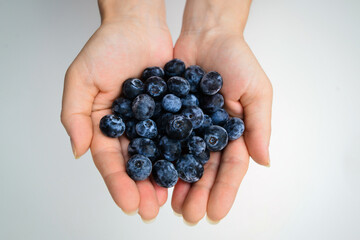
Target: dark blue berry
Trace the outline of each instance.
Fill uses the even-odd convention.
[[[165,74],[167,77],[180,76],[184,73],[185,69],[185,63],[179,59],[173,59],[165,64],[164,69]]]
[[[132,102],[131,100],[120,97],[115,100],[112,105],[112,111],[114,114],[119,116],[125,120],[129,119],[134,117],[132,110]]]
[[[194,129],[195,129],[199,128],[202,124],[204,120],[204,115],[201,109],[202,108],[200,108],[196,106],[190,106],[192,107],[188,107],[182,110],[181,114],[185,116],[191,121],[193,128]]]
[[[114,138],[119,137],[124,133],[125,129],[125,124],[122,119],[121,117],[111,114],[107,115],[105,115],[100,121],[100,122],[99,126],[102,133],[107,136],[110,137]]]
[[[159,144],[159,148],[165,159],[169,161],[175,161],[180,157],[182,150],[181,146],[181,142],[178,140],[172,139],[166,136],[164,136],[160,139]]]
[[[213,125],[212,120],[210,116],[206,114],[204,114],[204,120],[201,126],[197,129],[196,128],[196,132],[199,136],[203,136],[205,134],[205,130],[212,125]]]
[[[145,83],[145,89],[146,93],[155,99],[158,99],[164,96],[167,90],[167,85],[165,81],[162,78],[155,76],[148,78]]]
[[[197,92],[198,90],[198,86],[200,81],[204,75],[205,73],[203,69],[200,66],[194,65],[187,67],[184,73],[184,78],[189,81],[190,87],[190,91],[193,92]]]
[[[241,137],[245,129],[245,126],[243,120],[239,118],[234,117],[230,119],[229,119],[225,125],[224,126],[224,127],[228,134],[229,139],[231,140],[235,140]]]
[[[131,156],[136,154],[140,154],[145,156],[154,161],[158,155],[158,151],[155,143],[151,140],[147,138],[136,138],[132,140],[131,140],[128,146],[128,154]]]
[[[177,139],[184,139],[189,136],[192,132],[192,130],[193,130],[191,121],[186,117],[182,115],[174,115],[169,121],[166,127],[166,130],[167,134],[170,138]]]
[[[198,106],[199,106],[199,102],[198,98],[194,95],[192,94],[188,94],[187,96],[181,99],[182,105],[183,107]]]
[[[186,182],[191,183],[197,182],[202,176],[204,171],[204,169],[200,162],[199,162],[195,159],[193,155],[189,154],[188,154],[181,156],[179,160],[176,162],[175,167],[178,173],[180,179],[181,179]]]
[[[167,84],[169,92],[174,94],[179,97],[184,97],[188,94],[190,90],[190,86],[189,82],[185,79],[181,77],[175,76],[176,77],[171,77],[167,82]]]
[[[202,96],[201,107],[204,111],[205,112],[209,113],[213,113],[221,109],[224,105],[224,100],[223,96],[219,93],[217,93],[217,94],[209,96],[207,95]]]
[[[210,151],[220,151],[225,148],[228,142],[228,137],[227,133],[225,129],[219,126],[215,125],[213,125],[206,129],[204,139],[206,143],[207,147]]]
[[[134,99],[132,103],[132,110],[136,119],[141,120],[143,120],[148,119],[152,117],[155,109],[155,103],[153,99],[149,95],[145,94],[141,94]]]
[[[212,122],[214,125],[218,125],[222,126],[228,121],[229,117],[229,116],[225,109],[221,109],[215,112],[211,115]]]
[[[210,150],[206,148],[204,152],[203,152],[198,155],[194,155],[194,158],[203,165],[205,165],[208,161],[210,158]]]
[[[126,171],[130,178],[131,178],[135,181],[139,181],[144,180],[150,176],[152,169],[152,163],[148,157],[138,154],[131,157],[126,164]]]
[[[187,147],[188,149],[190,154],[195,155],[199,155],[203,152],[204,152],[206,148],[206,144],[204,140],[200,137],[198,136],[194,136],[188,140],[187,143]]]
[[[131,140],[135,138],[138,138],[139,136],[136,131],[136,125],[138,121],[134,119],[132,119],[127,121],[126,122],[126,130],[125,130],[127,137]]]
[[[154,180],[159,186],[167,188],[173,187],[177,182],[178,180],[178,174],[173,164],[172,163],[165,160],[158,160],[158,162],[157,160],[153,166],[152,175],[152,176]]]
[[[166,127],[169,121],[173,118],[173,114],[171,113],[166,113],[162,115],[156,120],[157,127],[158,129],[158,133],[161,135],[165,135],[166,133]]]
[[[149,119],[148,119],[141,121],[136,124],[136,131],[139,136],[147,138],[154,138],[156,137],[158,133],[156,124],[153,120]]]
[[[125,97],[132,100],[133,99],[137,96],[143,93],[144,93],[144,86],[143,82],[139,79],[135,78],[129,78],[131,79],[127,79],[123,84],[122,91]]]
[[[202,92],[206,95],[213,95],[217,93],[221,89],[223,84],[223,80],[221,76],[218,72],[212,71],[213,72],[209,72],[204,75],[200,82],[200,88]]]
[[[164,72],[162,68],[158,67],[149,67],[145,69],[142,74],[142,77],[141,77],[144,81],[151,77],[155,76],[163,78],[164,76]]]
[[[162,101],[158,101],[160,102],[155,102],[155,108],[152,118],[155,119],[159,118],[162,114]]]
[[[181,108],[182,106],[181,99],[173,94],[166,94],[162,100],[162,108],[167,111],[173,113],[174,113],[178,112]]]

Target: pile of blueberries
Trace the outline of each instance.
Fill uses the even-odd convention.
[[[206,73],[201,67],[194,65],[186,68],[184,62],[178,59],[174,59],[165,64],[164,69],[157,67],[149,67],[144,70],[140,79],[134,78],[127,79],[122,85],[122,95],[113,102],[112,113],[103,117],[100,121],[100,129],[106,136],[115,138],[120,136],[125,132],[130,141],[128,148],[129,159],[126,165],[126,171],[133,180],[140,181],[148,178],[151,174],[155,182],[160,186],[169,188],[175,185],[179,178],[186,182],[191,183],[197,182],[202,176],[204,171],[204,166],[210,157],[210,151],[220,151],[224,149],[230,140],[238,139],[244,132],[244,122],[239,118],[230,118],[227,112],[223,109],[224,103],[224,98],[219,92],[223,84],[223,80],[220,74],[214,71]]]

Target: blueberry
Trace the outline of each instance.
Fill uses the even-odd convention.
[[[175,113],[179,111],[180,110],[182,106],[181,99],[173,94],[166,94],[162,100],[162,105],[163,109],[169,112]]]
[[[162,68],[158,67],[149,67],[145,69],[142,74],[142,77],[141,77],[144,81],[151,77],[155,76],[163,78],[164,76],[164,72]]]
[[[206,129],[212,125],[213,125],[212,120],[210,116],[206,114],[204,114],[204,120],[201,126],[197,129],[196,128],[196,132],[199,136],[203,136],[205,132]]]
[[[212,122],[214,125],[218,125],[222,126],[228,121],[229,117],[229,116],[225,109],[221,109],[215,112],[211,115]]]
[[[169,161],[173,161],[177,160],[180,156],[182,151],[181,144],[182,143],[178,140],[172,139],[166,136],[164,136],[160,139],[159,144],[159,148],[165,159]]]
[[[149,95],[145,94],[140,94],[133,100],[132,105],[132,110],[136,119],[140,120],[144,120],[152,117],[155,109],[155,103],[154,101]]]
[[[209,149],[205,149],[205,151],[198,155],[194,155],[194,158],[203,165],[205,165],[208,161],[210,158],[210,151]]]
[[[158,155],[158,151],[155,143],[151,140],[147,138],[136,138],[132,140],[131,140],[128,146],[128,152],[129,156],[135,155],[136,154],[140,154],[145,156],[154,161]]]
[[[159,102],[155,102],[155,108],[152,118],[155,119],[159,118],[162,114],[162,103],[160,100]]]
[[[174,115],[169,121],[166,127],[166,131],[168,136],[174,139],[184,139],[189,136],[192,132],[192,130],[193,130],[191,121],[186,117],[182,115]]]
[[[204,120],[204,115],[201,109],[201,108],[195,106],[191,106],[184,109],[183,110],[181,113],[183,115],[187,117],[191,122],[193,126],[193,129],[195,129],[199,128],[202,124]]]
[[[184,73],[185,69],[185,63],[179,59],[173,59],[165,64],[164,69],[165,74],[167,77],[180,76]]]
[[[235,140],[241,137],[245,129],[245,126],[243,120],[239,118],[234,117],[234,118],[229,119],[225,125],[224,126],[225,130],[227,131],[229,139],[231,140]]]
[[[149,119],[148,119],[141,121],[136,124],[136,131],[139,136],[147,138],[154,138],[156,137],[158,133],[156,124],[153,120]]]
[[[105,115],[100,121],[100,122],[99,126],[102,133],[107,136],[110,137],[114,138],[119,137],[124,133],[125,129],[125,125],[121,117],[111,114],[107,115]]]
[[[166,127],[169,121],[173,118],[173,114],[171,113],[166,113],[162,115],[156,120],[157,127],[158,129],[158,133],[161,135],[165,135],[166,133]]]
[[[135,78],[128,78],[123,84],[122,91],[125,97],[132,100],[133,99],[137,96],[143,93],[144,93],[144,86],[143,82],[139,79]]]
[[[194,95],[192,94],[188,94],[187,96],[181,99],[182,105],[183,107],[198,106],[199,106],[199,102],[198,98]]]
[[[120,97],[115,100],[112,105],[112,111],[114,114],[119,116],[125,120],[128,119],[133,118],[132,106],[132,102],[131,100]]]
[[[209,95],[204,95],[202,98],[201,104],[201,108],[206,112],[209,113],[213,113],[221,109],[224,105],[224,100],[223,96],[219,93],[214,94],[216,95],[207,96]]]
[[[202,92],[206,95],[213,95],[217,93],[221,89],[223,84],[223,80],[221,76],[218,72],[212,71],[213,72],[209,72],[204,75],[200,82],[200,88]]]
[[[195,159],[193,155],[189,154],[188,154],[181,156],[179,160],[176,162],[175,167],[178,173],[180,179],[181,179],[186,182],[191,183],[197,182],[202,176],[204,171],[204,169],[202,165]]]
[[[173,187],[177,182],[178,180],[178,174],[173,164],[172,163],[165,160],[158,160],[158,162],[157,160],[153,166],[152,175],[152,176],[154,180],[159,186],[167,188]]]
[[[150,176],[152,169],[152,163],[148,157],[138,154],[131,157],[126,164],[126,171],[130,178],[131,178],[135,181],[139,181],[144,180]]]
[[[198,155],[205,151],[206,147],[206,143],[205,142],[201,137],[197,136],[193,136],[193,137],[189,139],[187,143],[187,147],[189,151],[189,153],[194,155]]]
[[[174,94],[179,97],[184,97],[188,94],[190,90],[190,86],[189,82],[185,79],[181,77],[175,76],[176,77],[171,77],[167,82],[167,84],[169,92]]]
[[[148,78],[145,83],[145,89],[146,93],[155,99],[158,99],[164,96],[167,90],[167,85],[165,81],[162,78],[155,76]]]
[[[193,92],[197,92],[198,90],[198,86],[200,81],[204,75],[205,73],[203,69],[200,66],[194,65],[187,67],[184,73],[184,78],[189,81],[190,87],[190,91]]]
[[[137,120],[133,119],[126,121],[126,130],[125,130],[127,137],[131,140],[135,138],[138,138],[139,136],[136,131],[136,128]]]
[[[208,127],[205,133],[204,139],[207,145],[207,148],[211,151],[220,151],[225,148],[228,142],[228,137],[227,133],[225,129],[219,126],[215,125]]]

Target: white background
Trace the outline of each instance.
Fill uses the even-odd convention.
[[[0,110],[1,116],[0,133],[1,164],[0,169],[0,239],[87,239],[272,239],[276,240],[295,239],[360,239],[360,160],[360,13],[360,1],[260,0],[253,2],[245,34],[246,39],[274,85],[273,130],[271,145],[272,168],[264,168],[252,162],[241,186],[232,210],[224,220],[214,226],[203,220],[195,227],[186,226],[181,218],[173,216],[169,201],[161,210],[155,222],[149,225],[143,223],[138,216],[126,216],[113,202],[88,153],[79,160],[73,160],[68,137],[59,121],[64,72],[75,56],[99,25],[99,17],[96,1],[23,0],[19,1],[0,1]],[[180,31],[184,1],[167,0],[168,23],[175,41]]]

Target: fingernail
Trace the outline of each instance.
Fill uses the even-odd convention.
[[[178,217],[182,217],[182,214],[178,213],[174,211],[173,210],[173,214]]]
[[[270,168],[271,165],[270,162],[266,165],[264,166]]]
[[[157,218],[155,218],[148,220],[141,218],[144,223],[149,224],[153,223],[156,219]]]
[[[138,212],[138,210],[136,210],[132,212],[127,212],[123,210],[124,213],[129,216],[133,216],[137,214]]]
[[[79,157],[77,156],[75,147],[73,142],[71,138],[70,139],[71,145],[73,153],[75,159],[79,159]]]
[[[187,225],[192,227],[196,225],[197,225],[197,221],[196,223],[191,223],[187,221],[184,219],[183,218],[183,222]]]
[[[219,223],[220,221],[221,220],[217,221],[211,220],[207,215],[206,218],[207,222],[213,225],[215,225]]]

